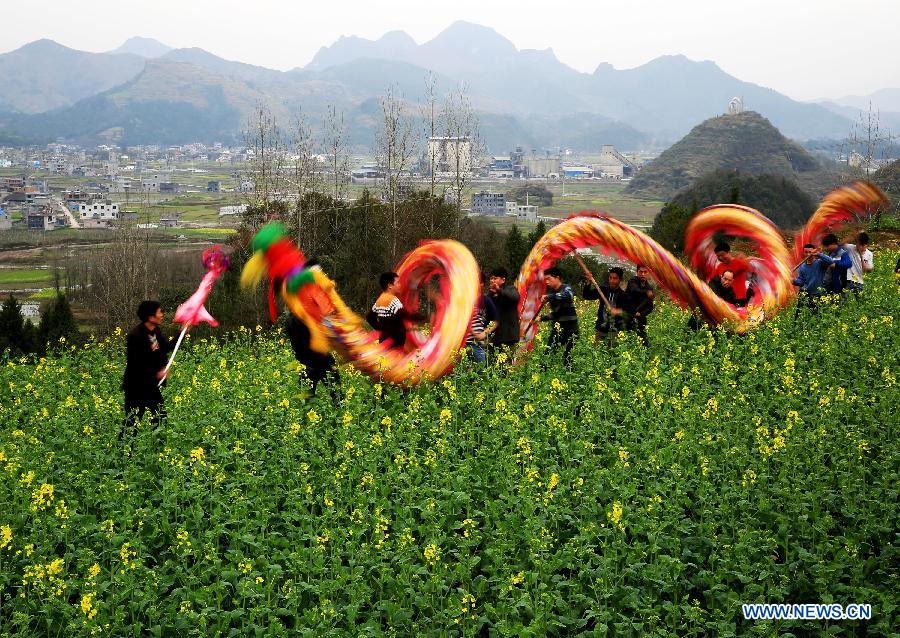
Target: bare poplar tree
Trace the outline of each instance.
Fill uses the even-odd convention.
[[[279,193],[283,191],[283,183],[285,156],[285,142],[283,134],[270,110],[266,105],[259,103],[254,112],[254,118],[245,132],[245,142],[252,155],[249,162],[254,191],[248,194],[248,199],[253,208],[262,213],[263,219],[246,221],[255,227],[264,222],[270,206]]]
[[[294,210],[298,244],[301,240],[301,236],[306,230],[305,222],[308,217],[315,214],[315,210],[304,210],[308,194],[322,190],[321,175],[317,170],[318,166],[312,134],[304,114],[301,112],[297,117],[294,126],[292,140],[293,155],[290,161],[291,184],[295,198],[295,206]],[[314,222],[308,230],[316,231]]]
[[[107,330],[117,326],[127,326],[134,322],[134,310],[141,300],[153,298],[158,291],[158,273],[159,245],[152,241],[151,232],[122,222],[118,228],[113,242],[93,252],[91,258],[89,287],[83,289],[95,309],[101,313]]]
[[[430,194],[434,198],[436,187],[436,174],[434,169],[437,157],[437,147],[430,142],[438,135],[438,120],[440,112],[437,102],[436,83],[433,73],[427,72],[425,83],[425,96],[426,100],[421,113],[425,126],[426,150],[427,168],[430,181]]]
[[[347,133],[343,113],[339,113],[334,105],[329,105],[327,112],[324,129],[324,148],[328,156],[329,168],[332,173],[331,180],[331,196],[336,200],[342,199],[346,193],[347,185],[347,175],[349,171],[349,159],[346,148],[347,142],[346,137]]]
[[[884,159],[886,147],[891,144],[894,136],[889,131],[882,129],[880,121],[880,112],[870,101],[867,112],[860,111],[858,119],[855,123],[847,142],[849,148],[848,157],[848,165],[854,152],[858,153],[860,166],[865,172],[867,178],[877,167],[878,159]],[[854,150],[859,148],[861,152]]]
[[[447,97],[442,113],[443,127],[445,133],[444,148],[444,158],[449,168],[450,188],[457,210],[460,211],[462,206],[462,196],[465,189],[471,182],[473,175],[473,165],[481,154],[482,143],[479,128],[479,123],[465,89],[461,82],[457,89]]]
[[[382,185],[382,199],[387,202],[390,209],[391,260],[398,256],[398,242],[401,226],[398,204],[405,186],[408,186],[408,169],[410,160],[413,154],[412,129],[410,119],[403,111],[402,98],[396,94],[393,85],[381,99],[382,119],[376,142],[376,158],[379,168],[383,172]]]

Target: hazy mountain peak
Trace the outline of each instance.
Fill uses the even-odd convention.
[[[416,61],[427,68],[451,75],[464,75],[489,72],[507,67],[515,62],[519,53],[514,44],[491,28],[463,21],[456,21],[435,37],[418,48]]]
[[[492,28],[465,21],[460,20],[453,23],[428,42],[422,46],[427,48],[460,47],[471,48],[473,45],[479,49],[485,51],[491,50],[511,54],[517,53],[517,49],[513,43]]]
[[[48,38],[42,38],[26,44],[9,53],[49,54],[70,51],[77,51]]]
[[[667,54],[655,58],[636,68],[640,68],[659,67],[678,70],[687,69],[693,69],[702,67],[719,69],[714,62],[707,60],[699,61],[690,59],[685,54]]]
[[[134,36],[125,41],[122,45],[109,52],[114,54],[127,53],[133,54],[148,59],[160,57],[173,49],[156,39],[137,36]]]
[[[417,44],[413,38],[403,30],[393,30],[392,31],[386,32],[377,42],[384,44],[415,47]]]
[[[331,45],[321,47],[306,68],[310,70],[320,70],[349,63],[361,59],[379,59],[407,61],[415,56],[417,45],[413,39],[403,31],[396,30],[385,33],[382,37],[375,41],[355,36],[342,36]]]
[[[836,103],[844,106],[848,106],[867,111],[871,105],[873,110],[900,112],[900,88],[884,88],[867,95],[846,96],[830,100]]]

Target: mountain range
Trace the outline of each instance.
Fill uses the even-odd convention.
[[[800,103],[770,89],[736,79],[709,61],[694,61],[680,55],[663,56],[636,68],[620,70],[601,63],[592,74],[576,71],[558,60],[552,50],[517,49],[514,44],[491,28],[459,21],[421,45],[399,30],[374,40],[346,36],[319,50],[310,63],[285,72],[224,59],[198,48],[173,49],[152,39],[134,38],[109,53],[88,53],[74,50],[44,39],[0,56],[0,138],[39,142],[60,139],[82,142],[113,141],[120,143],[181,143],[193,141],[233,141],[239,139],[258,104],[266,104],[285,126],[302,111],[313,126],[320,124],[330,104],[343,113],[350,144],[370,148],[380,118],[379,99],[392,84],[415,113],[425,100],[426,75],[432,75],[438,95],[447,94],[462,83],[481,123],[481,130],[489,149],[497,153],[518,145],[528,148],[567,147],[582,151],[596,150],[601,143],[613,143],[625,151],[667,146],[700,122],[723,112],[731,98],[740,96],[747,107],[763,114],[788,137],[800,139],[845,137],[851,126],[853,104]]]

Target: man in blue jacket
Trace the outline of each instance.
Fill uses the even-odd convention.
[[[822,241],[823,251],[817,256],[829,266],[824,276],[823,285],[827,293],[842,295],[847,283],[847,272],[853,266],[850,254],[839,245],[838,238],[833,234],[827,234]]]
[[[839,247],[836,236],[830,233],[822,240],[823,252],[817,252],[814,244],[807,244],[803,247],[806,258],[798,268],[797,276],[793,279],[793,283],[799,287],[799,296],[797,308],[797,314],[803,305],[812,309],[816,308],[818,299],[827,294],[841,294],[846,284],[847,271],[852,264],[849,253]]]

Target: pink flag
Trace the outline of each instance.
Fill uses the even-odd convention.
[[[197,325],[203,321],[213,326],[218,326],[218,323],[206,309],[204,304],[208,297],[215,282],[228,267],[230,262],[229,257],[219,250],[219,246],[215,246],[203,252],[202,261],[207,270],[196,292],[176,309],[174,321],[182,324],[185,329]]]
[[[228,256],[223,253],[217,245],[204,251],[202,258],[203,265],[208,269],[195,293],[178,307],[174,316],[174,321],[183,325],[182,329],[159,383],[160,387],[164,381],[173,362],[176,354],[189,328],[202,322],[206,322],[215,327],[219,324],[206,309],[204,304],[208,297],[215,282],[228,267],[230,263]]]

